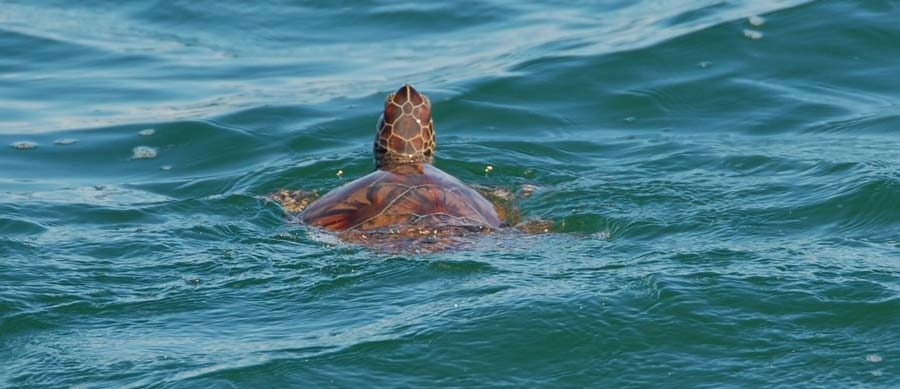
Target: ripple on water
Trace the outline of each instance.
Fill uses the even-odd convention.
[[[63,206],[72,205],[92,205],[110,208],[122,207],[133,208],[143,204],[164,202],[172,198],[151,192],[133,189],[126,187],[97,185],[67,188],[45,191],[38,191],[20,194],[8,194],[7,199],[17,202],[28,202],[36,205],[40,205],[48,209],[50,204]]]
[[[32,221],[15,218],[0,216],[0,235],[11,236],[23,236],[40,234],[48,230],[47,228],[39,223]]]
[[[429,263],[429,266],[432,270],[440,272],[466,274],[473,274],[498,271],[489,263],[472,260],[437,260]]]

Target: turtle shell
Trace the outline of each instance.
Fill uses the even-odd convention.
[[[459,227],[477,229],[498,229],[502,224],[492,203],[474,190],[448,174],[429,164],[399,165],[389,170],[378,170],[332,191],[308,206],[299,216],[303,223],[335,231],[354,230],[363,231],[391,227],[407,229],[412,228],[426,230],[437,227]]]

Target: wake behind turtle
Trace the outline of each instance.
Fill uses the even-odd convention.
[[[272,195],[289,213],[299,213],[299,222],[335,232],[345,240],[357,243],[373,243],[383,246],[420,249],[417,243],[430,243],[428,250],[442,249],[451,246],[462,236],[474,233],[489,233],[511,225],[512,214],[507,197],[494,195],[494,203],[477,191],[433,165],[436,143],[430,100],[407,83],[387,97],[382,115],[379,120],[373,149],[376,168],[374,172],[340,187],[313,201],[314,196],[302,191],[281,191]],[[530,223],[523,230],[546,231],[546,223]]]

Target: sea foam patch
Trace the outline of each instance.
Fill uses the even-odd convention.
[[[132,149],[133,152],[132,159],[149,159],[156,158],[158,154],[157,150],[155,148],[147,146],[138,146]]]
[[[33,149],[38,147],[38,144],[34,142],[30,141],[17,141],[12,143],[11,142],[10,146],[17,149]]]

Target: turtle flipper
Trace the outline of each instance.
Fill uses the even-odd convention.
[[[521,232],[529,234],[542,234],[552,232],[555,224],[553,221],[540,219],[524,220],[517,202],[531,196],[541,188],[531,184],[523,184],[515,193],[505,188],[473,185],[474,189],[491,201],[505,225]]]
[[[292,214],[297,214],[301,212],[312,202],[319,197],[318,193],[314,191],[312,192],[301,190],[295,190],[291,191],[282,189],[267,196],[267,199],[273,201],[278,202],[287,213]]]
[[[472,185],[473,188],[492,203],[501,222],[506,226],[513,226],[517,224],[521,221],[521,216],[518,208],[517,197],[512,192],[505,188],[497,187],[490,187],[478,185]]]
[[[530,220],[522,222],[514,226],[515,229],[524,233],[529,234],[544,234],[553,232],[554,223],[549,220],[544,220],[539,219],[535,220]]]
[[[522,232],[530,234],[543,234],[553,232],[556,224],[553,220],[539,219],[533,219],[529,220],[521,220],[513,227]],[[516,199],[522,199],[529,198],[541,189],[540,187],[530,184],[523,184],[516,193]]]

